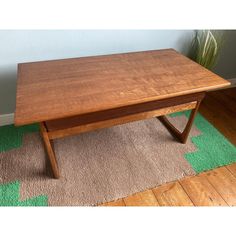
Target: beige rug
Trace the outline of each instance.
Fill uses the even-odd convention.
[[[46,195],[48,198],[48,205],[58,206],[59,205],[93,205],[122,198],[137,192],[160,185],[160,184],[182,178],[187,175],[191,175],[196,174],[184,157],[185,153],[197,151],[190,139],[185,145],[176,142],[158,120],[154,118],[144,121],[140,121],[66,138],[55,140],[55,149],[61,174],[61,178],[58,181],[50,177],[50,171],[48,163],[45,164],[45,154],[42,141],[38,133],[25,134],[23,147],[0,153],[0,183],[6,183],[19,180],[21,184],[20,189],[20,199],[22,200],[40,195]],[[187,120],[185,116],[171,118],[172,122],[180,128],[184,126]],[[194,125],[190,135],[195,136],[201,134]]]

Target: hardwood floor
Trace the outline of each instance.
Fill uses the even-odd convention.
[[[236,87],[234,88],[226,89],[212,92],[208,93],[204,100],[203,101],[200,107],[200,113],[218,129],[221,133],[235,145],[236,145],[236,121],[235,123],[236,117]]]
[[[202,173],[197,176],[189,177],[157,187],[157,188],[147,190],[113,202],[102,204],[102,206],[236,206],[236,163],[230,165]],[[208,93],[200,107],[200,113],[208,120],[236,146],[236,88],[231,88],[229,89],[221,90]]]

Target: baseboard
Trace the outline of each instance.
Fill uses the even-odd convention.
[[[2,126],[12,124],[14,123],[14,113],[9,113],[11,114],[6,114],[0,115],[0,126]]]

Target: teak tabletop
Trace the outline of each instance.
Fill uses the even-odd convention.
[[[164,99],[194,93],[205,91],[229,85],[230,83],[194,62],[172,49],[159,50],[119,54],[57,60],[18,64],[17,96],[16,100],[15,125],[21,125],[67,117],[118,108],[136,104]]]
[[[15,118],[15,125],[21,125],[39,122],[41,134],[55,178],[59,178],[60,174],[53,145],[53,140],[59,138],[135,121],[155,117],[160,120],[174,138],[182,143],[186,142],[195,117],[206,91],[212,89],[226,86],[230,83],[211,72],[172,49],[151,51],[69,59],[28,63],[18,64],[18,77]],[[186,110],[192,110],[188,121],[184,129],[180,131],[170,123],[165,115]]]

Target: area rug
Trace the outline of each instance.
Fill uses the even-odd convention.
[[[153,187],[207,170],[234,162],[236,162],[236,148],[219,132],[198,113],[186,145],[176,142],[159,121],[155,118],[112,127],[61,139],[55,140],[55,149],[62,178],[58,180],[52,178],[50,168],[46,158],[42,141],[38,131],[38,126],[34,125],[17,128],[10,126],[0,127],[0,206],[91,206],[118,199]],[[185,126],[189,112],[173,114],[170,119],[180,130]]]

